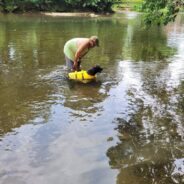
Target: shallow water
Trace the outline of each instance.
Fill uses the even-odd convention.
[[[51,183],[58,184],[64,183],[71,184],[75,183],[92,184],[96,183],[105,184],[149,184],[184,183],[184,177],[184,61],[184,16],[180,15],[175,22],[165,27],[145,29],[140,15],[133,13],[128,13],[94,18],[52,17],[37,15],[0,15],[0,22],[0,151],[0,184],[7,184],[11,183],[23,184]],[[92,35],[98,35],[100,39],[100,47],[92,49],[83,60],[82,67],[86,70],[97,63],[104,68],[103,72],[97,76],[97,81],[89,84],[76,83],[66,80],[67,73],[62,50],[65,42],[72,37],[88,37]]]

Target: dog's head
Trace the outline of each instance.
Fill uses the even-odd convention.
[[[88,74],[93,76],[97,73],[100,73],[103,69],[98,65],[95,66],[87,71]]]

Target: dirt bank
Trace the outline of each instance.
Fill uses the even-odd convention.
[[[85,13],[81,12],[71,13],[66,12],[68,13],[53,12],[42,12],[41,14],[49,16],[53,16],[54,17],[59,16],[70,17],[74,16],[85,17],[97,17],[100,15],[90,12],[83,12]]]

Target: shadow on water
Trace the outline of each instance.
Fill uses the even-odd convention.
[[[118,119],[116,120],[119,142],[117,145],[112,147],[108,149],[107,154],[110,160],[109,162],[110,166],[114,169],[118,169],[119,173],[117,177],[117,184],[130,183],[134,184],[145,183],[149,184],[154,183],[183,183],[183,159],[177,159],[183,157],[183,146],[181,143],[182,139],[181,136],[176,133],[176,125],[172,125],[169,136],[163,138],[167,140],[165,143],[163,139],[160,135],[152,134],[147,135],[144,129],[141,125],[137,125],[137,117],[132,117],[128,122],[122,119]],[[138,113],[133,116],[140,116]],[[164,123],[168,122],[167,118]],[[164,130],[160,130],[164,134]],[[157,133],[160,134],[161,132]]]
[[[98,87],[100,88],[100,87],[102,84],[102,82],[98,80],[93,80],[89,82],[84,82],[71,80],[67,78],[67,75],[64,79],[67,81],[68,85],[71,90],[77,88],[84,88],[85,87],[89,88],[93,87],[91,88],[96,87],[94,88]]]
[[[106,94],[105,94],[101,92],[100,93],[102,82],[99,80],[92,81],[88,83],[84,83],[70,80],[67,80],[67,83],[69,88],[64,91],[65,100],[63,104],[66,107],[72,110],[71,115],[73,117],[78,118],[76,117],[80,118],[80,121],[90,121],[90,117],[96,116],[96,113],[99,113],[99,107],[96,105],[102,102],[106,97]]]

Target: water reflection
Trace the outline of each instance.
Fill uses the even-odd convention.
[[[100,90],[101,82],[94,81],[93,83],[85,84],[68,81],[69,87],[65,92],[64,90],[65,101],[63,105],[73,110],[71,115],[75,117],[81,117],[81,121],[89,121],[90,117],[97,113],[100,115],[100,109],[94,104],[97,104],[103,101],[106,96],[105,94],[101,93],[100,94]]]
[[[6,66],[1,66],[0,82],[0,87],[1,85],[0,91],[1,95],[0,96],[1,105],[0,114],[0,134],[4,134],[8,132],[13,128],[18,127],[27,122],[28,122],[38,116],[44,117],[45,120],[48,119],[49,113],[48,109],[49,109],[50,104],[44,104],[45,100],[48,99],[48,94],[52,91],[51,87],[47,86],[48,85],[41,84],[41,81],[37,80],[37,75],[36,77],[35,71],[21,71],[14,68],[10,68]]]
[[[54,18],[43,16],[15,16],[13,20],[11,15],[1,16],[0,27],[0,102],[1,106],[0,113],[0,178],[2,183],[30,183],[34,180],[38,183],[56,183],[60,180],[64,183],[103,183],[107,184],[118,183],[172,183],[182,182],[183,176],[183,141],[184,137],[183,120],[183,94],[184,90],[183,55],[183,38],[182,19],[174,24],[169,25],[166,29],[153,28],[149,30],[141,29],[142,24],[141,18],[130,15],[128,20],[126,14],[94,18]],[[95,64],[99,64],[104,68],[103,73],[99,75],[97,82],[85,85],[80,83],[70,83],[66,78],[67,73],[64,64],[64,57],[62,52],[65,41],[79,35],[85,36],[98,35],[100,39],[100,48],[92,50],[84,59],[82,65],[85,70]]]
[[[120,67],[122,67],[123,78],[121,86],[126,86],[126,96],[128,96],[128,103],[131,104],[130,113],[127,119],[127,115],[121,118],[117,118],[115,121],[119,139],[118,143],[107,150],[107,155],[109,158],[110,167],[119,169],[119,173],[117,177],[117,183],[179,183],[183,183],[183,149],[184,131],[183,122],[184,118],[183,113],[183,93],[184,85],[183,81],[184,77],[183,66],[183,52],[181,52],[183,43],[183,30],[178,31],[174,30],[178,22],[170,27],[171,35],[169,31],[169,45],[177,47],[177,52],[173,57],[166,61],[150,63],[148,65],[141,62],[132,64],[131,62],[120,62]],[[178,43],[176,38],[180,34],[180,42]]]

